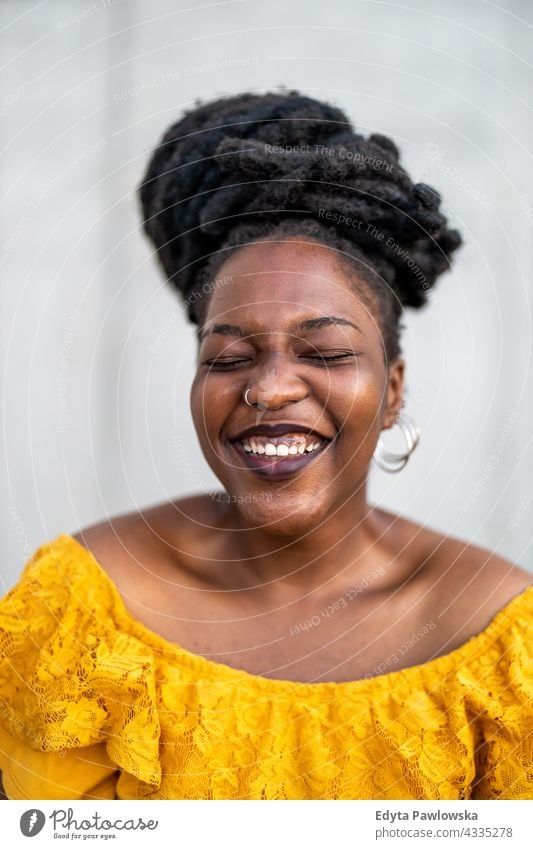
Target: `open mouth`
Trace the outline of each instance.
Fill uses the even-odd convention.
[[[332,440],[321,437],[313,433],[294,432],[276,436],[269,436],[254,434],[230,442],[245,466],[263,478],[267,478],[271,480],[285,478],[301,470],[319,456]]]

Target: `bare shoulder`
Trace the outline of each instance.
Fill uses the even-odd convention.
[[[205,551],[209,549],[210,530],[217,527],[219,516],[213,497],[207,495],[197,495],[160,503],[134,512],[116,515],[72,533],[71,537],[91,553],[113,580],[122,583],[147,567],[149,571],[163,565],[176,568],[187,563],[190,558],[194,558],[194,550],[200,537]],[[197,533],[200,527],[203,534]]]
[[[442,545],[434,554],[433,568],[442,579],[443,586],[448,586],[452,593],[455,588],[463,592],[471,591],[486,598],[493,597],[496,603],[506,603],[531,585],[533,576],[516,564],[493,551],[477,545],[471,542],[452,537],[443,537]]]
[[[533,584],[533,575],[495,552],[465,540],[448,535],[404,517],[380,510],[381,520],[387,528],[393,528],[391,536],[393,550],[407,552],[410,566],[410,598],[419,605],[422,616],[438,625],[445,643],[449,640],[452,648],[484,630],[499,612]]]
[[[459,642],[483,631],[500,611],[532,585],[533,576],[516,564],[493,551],[464,540],[443,535],[429,557],[427,573],[435,605],[438,609],[438,616],[456,636]]]

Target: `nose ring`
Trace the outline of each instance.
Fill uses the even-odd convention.
[[[251,389],[251,387],[250,387],[245,391],[244,395],[244,399],[245,403],[249,406],[255,406],[251,402],[250,403],[247,396]]]

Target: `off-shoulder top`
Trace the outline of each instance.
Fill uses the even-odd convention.
[[[533,708],[531,623],[533,610],[533,586],[511,600],[482,632],[448,654],[418,665],[355,681],[304,683],[258,676],[197,655],[155,634],[129,613],[115,584],[89,551],[67,534],[39,547],[26,564],[19,582],[0,602],[0,762],[6,794],[11,799],[419,799],[521,799],[533,797]]]

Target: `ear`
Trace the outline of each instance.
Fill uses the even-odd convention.
[[[386,402],[384,410],[382,429],[388,429],[393,427],[402,408],[403,404],[403,397],[405,362],[402,357],[398,357],[390,364],[388,372],[388,379],[386,397]]]

